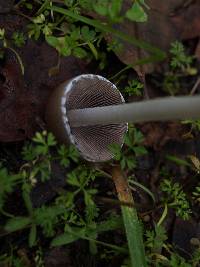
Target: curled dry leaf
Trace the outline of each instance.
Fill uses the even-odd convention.
[[[8,49],[6,51],[5,58],[6,59],[0,62],[0,142],[9,142],[23,140],[34,135],[36,130],[40,130],[43,125],[45,107],[48,97],[52,90],[65,81],[84,72],[89,72],[86,70],[87,62],[70,56],[70,57],[61,58],[59,73],[55,76],[49,77],[49,70],[57,64],[58,60],[57,52],[44,41],[39,41],[27,40],[25,44],[20,50],[16,49],[17,52],[24,66],[25,73],[22,75],[20,64],[15,54]],[[27,20],[15,15],[2,15],[0,18],[0,28],[4,28],[8,36],[12,36],[13,32],[25,29],[25,25],[27,24]]]

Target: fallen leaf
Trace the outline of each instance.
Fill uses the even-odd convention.
[[[181,124],[177,122],[164,122],[166,123],[160,122],[151,122],[153,123],[149,123],[141,124],[139,128],[141,130],[145,137],[144,144],[146,146],[152,147],[156,150],[160,150],[169,140],[175,140],[180,141],[183,132],[183,128]]]
[[[114,28],[133,37],[146,42],[167,52],[169,51],[170,45],[173,41],[193,38],[200,35],[200,1],[170,0],[166,1],[154,0],[147,0],[146,2],[150,9],[146,11],[148,15],[148,19],[147,22],[141,23],[137,23],[126,19],[121,23],[112,25]],[[118,38],[117,40],[123,44],[123,50],[115,52],[121,61],[126,64],[133,64],[140,59],[148,57],[152,54]],[[139,73],[151,73],[155,68],[156,64],[144,64],[146,65],[134,67],[135,70]],[[132,4],[132,0],[125,0],[123,3],[122,12],[125,14]],[[110,34],[107,34],[106,38],[109,43],[117,39]],[[92,14],[93,17],[100,18],[94,14]],[[102,17],[101,20],[105,20]]]
[[[15,54],[8,49],[6,50],[5,63],[0,65],[0,142],[10,142],[22,140],[32,137],[37,130],[41,130],[41,126],[45,125],[44,119],[45,107],[50,94],[58,85],[71,78],[83,73],[87,73],[86,67],[88,63],[84,60],[78,59],[73,56],[60,58],[60,66],[59,73],[55,76],[49,77],[49,70],[57,64],[58,58],[57,52],[44,41],[40,41],[28,40],[24,46],[20,49],[16,49],[23,63],[25,71],[24,77],[22,74],[20,66]],[[27,20],[15,15],[0,15],[0,28],[4,28],[8,36],[12,35],[13,31],[17,31],[25,29],[25,25],[27,24]]]

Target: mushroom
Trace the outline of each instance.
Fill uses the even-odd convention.
[[[134,103],[125,103],[124,98],[113,83],[101,76],[90,74],[83,74],[65,82],[55,89],[48,101],[46,112],[46,119],[48,127],[60,142],[67,144],[71,143],[75,145],[85,160],[96,162],[106,161],[114,157],[109,149],[109,145],[116,143],[123,146],[123,139],[128,127],[128,121],[133,123],[140,122],[188,119],[196,119],[200,118],[200,96],[191,96],[169,97],[142,101]]]

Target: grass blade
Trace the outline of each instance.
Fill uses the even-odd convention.
[[[166,57],[166,53],[158,48],[144,41],[136,39],[134,36],[129,36],[129,35],[115,29],[111,26],[107,24],[101,22],[97,20],[88,18],[89,17],[82,16],[71,11],[60,7],[54,6],[53,5],[50,9],[55,12],[57,12],[77,20],[94,27],[98,29],[103,32],[110,33],[124,41],[126,41],[135,46],[150,52],[153,55],[143,59],[137,61],[134,65],[140,65],[157,61],[161,61],[165,59]]]
[[[144,246],[143,242],[141,225],[138,219],[137,213],[136,209],[132,207],[122,206],[121,209],[127,238],[128,242],[129,252],[131,260],[131,267],[147,267]],[[134,207],[134,203],[131,192],[129,188],[127,180],[123,175],[119,166],[115,166],[113,169],[113,180],[115,184],[118,195],[119,200],[123,202],[128,202],[133,204]]]

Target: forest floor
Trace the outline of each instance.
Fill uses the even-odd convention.
[[[58,144],[51,134],[46,132],[45,111],[47,100],[52,91],[63,82],[78,75],[88,73],[101,75],[115,83],[127,102],[151,99],[158,97],[186,95],[200,94],[200,1],[155,1],[149,1],[150,10],[146,10],[148,17],[147,22],[136,22],[126,19],[121,22],[118,13],[114,13],[114,29],[125,33],[129,38],[110,32],[108,27],[102,30],[76,18],[68,17],[51,10],[52,4],[65,9],[105,25],[105,17],[110,19],[111,15],[102,16],[97,8],[93,10],[82,5],[89,1],[23,1],[0,1],[0,186],[0,267],[21,267],[25,266],[48,267],[74,267],[131,266],[120,206],[128,205],[119,201],[110,170],[121,165],[121,172],[128,180],[142,229],[148,266],[196,267],[200,265],[200,120],[139,123],[131,125],[122,151],[115,149],[116,155],[112,161],[95,164],[84,162],[73,147],[67,148]],[[141,42],[137,48],[129,40],[136,37],[153,46],[144,51]],[[147,63],[136,66],[132,64],[149,55],[155,49],[155,54]],[[122,10],[127,10],[131,1],[123,1]],[[166,57],[160,60],[155,55],[162,50]],[[113,3],[110,13],[115,8]],[[78,234],[73,236],[72,230]]]

